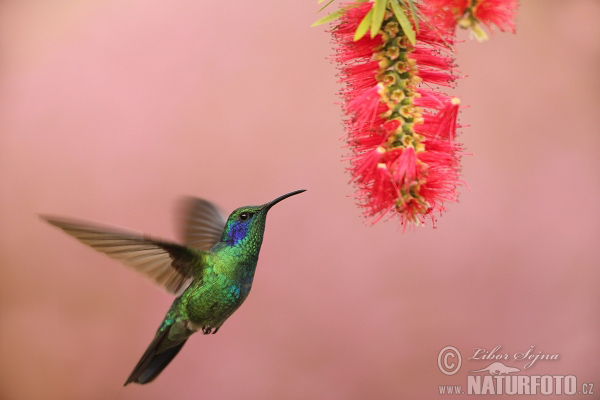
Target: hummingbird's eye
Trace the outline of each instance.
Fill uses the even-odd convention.
[[[244,221],[252,217],[254,213],[244,212],[240,214],[239,217],[240,220]]]

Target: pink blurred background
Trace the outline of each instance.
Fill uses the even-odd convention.
[[[332,51],[329,35],[321,28],[308,28],[316,18],[317,1],[230,2],[214,1],[21,0],[0,2],[0,399],[37,399],[428,399],[440,397],[438,385],[465,385],[467,371],[485,367],[490,362],[467,360],[475,348],[501,348],[510,355],[530,349],[560,356],[558,361],[538,361],[526,374],[577,375],[578,383],[593,382],[600,394],[600,274],[599,267],[600,207],[600,1],[522,1],[517,35],[496,34],[484,45],[469,40],[458,46],[457,61],[464,78],[454,92],[467,106],[460,115],[464,128],[460,140],[473,155],[463,159],[463,176],[473,191],[461,188],[460,204],[452,204],[433,230],[430,226],[402,234],[394,221],[367,228],[353,203],[344,164],[335,67],[325,59]],[[271,210],[252,295],[216,336],[195,335],[159,378],[151,385],[121,387],[151,339],[173,298],[146,279],[86,247],[39,220],[35,213],[49,213],[101,221],[175,240],[173,208],[180,195],[194,195],[218,202],[227,213],[241,205],[261,203],[300,187],[308,190]],[[439,351],[450,344],[463,353],[463,368],[454,376],[443,375],[436,364]],[[505,363],[522,368],[524,361]]]

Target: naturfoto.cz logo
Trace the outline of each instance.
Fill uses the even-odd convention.
[[[512,357],[507,353],[501,353],[501,346],[499,345],[491,350],[483,348],[475,348],[472,355],[465,360],[472,361],[486,361],[486,364],[478,363],[469,364],[466,385],[439,385],[439,395],[534,395],[538,394],[547,395],[573,395],[577,394],[586,395],[593,395],[593,383],[583,383],[579,386],[575,375],[533,375],[525,374],[527,369],[531,368],[536,363],[544,361],[556,361],[560,358],[558,354],[547,354],[535,350],[535,346],[531,346],[527,351],[514,353]],[[446,346],[438,354],[438,366],[441,372],[447,375],[454,375],[459,372],[463,363],[463,359],[459,350],[453,346]],[[525,362],[524,365],[515,366],[520,362]]]

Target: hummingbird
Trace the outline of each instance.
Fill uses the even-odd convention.
[[[267,213],[274,205],[287,198],[305,191],[297,190],[278,197],[264,205],[239,207],[225,220],[214,203],[198,198],[188,198],[185,203],[182,227],[183,245],[152,238],[143,234],[57,217],[41,215],[41,218],[94,249],[122,262],[149,277],[176,297],[159,327],[154,338],[126,381],[125,386],[131,383],[145,384],[154,380],[178,353],[191,335],[201,330],[205,334],[215,334],[229,317],[237,310],[247,297],[251,288],[263,238]]]

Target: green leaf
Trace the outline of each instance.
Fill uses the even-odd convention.
[[[418,13],[415,6],[414,1],[415,0],[402,0],[404,4],[409,6],[411,11],[411,17],[415,24],[416,31],[419,32],[419,20]]]
[[[357,41],[361,39],[367,32],[371,23],[372,19],[373,9],[371,9],[365,16],[357,28],[356,33],[355,31],[354,41]]]
[[[373,39],[379,31],[381,27],[384,17],[388,0],[376,0],[372,9],[373,13],[372,21],[370,29],[370,35]]]
[[[317,13],[320,12],[331,4],[334,0],[329,0],[328,2],[317,11]],[[324,1],[326,0],[320,0],[319,3],[323,2]]]
[[[341,9],[336,11],[335,11],[320,19],[313,23],[311,26],[312,27],[318,26],[334,20],[338,18],[343,14],[345,10]]]
[[[398,2],[398,0],[390,0],[391,5],[394,13],[399,23],[408,39],[413,46],[416,42],[416,35],[414,30],[404,11]]]

